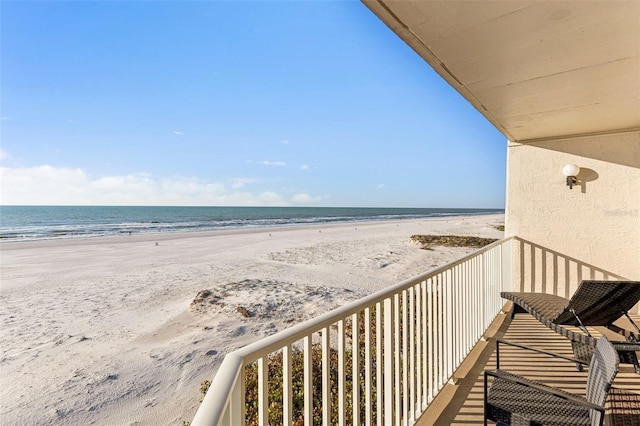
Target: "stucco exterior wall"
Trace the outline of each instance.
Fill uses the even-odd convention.
[[[640,132],[527,143],[509,143],[507,161],[506,236],[515,235],[533,244],[519,244],[516,259],[517,284],[525,291],[543,291],[568,295],[574,290],[580,279],[592,279],[613,278],[617,275],[629,279],[640,280]],[[578,178],[580,182],[570,190],[561,171],[566,164],[577,164],[581,169]]]

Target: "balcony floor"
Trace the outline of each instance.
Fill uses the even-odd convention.
[[[457,384],[447,384],[416,424],[421,426],[432,425],[483,425],[483,370],[488,369],[495,369],[495,339],[499,338],[573,357],[569,340],[550,330],[536,320],[533,316],[524,313],[515,315],[514,319],[510,320],[510,314],[500,314],[487,334],[488,340],[477,345],[454,376]],[[569,362],[531,353],[518,348],[501,346],[501,368],[567,391],[584,395],[587,372],[578,372],[574,364]],[[613,386],[621,391],[613,390],[610,395],[630,392],[634,399],[640,392],[640,377],[629,364],[621,364]],[[640,424],[640,410],[625,411],[625,424]],[[638,323],[640,318],[636,315],[633,319]]]

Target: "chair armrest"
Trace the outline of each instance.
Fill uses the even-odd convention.
[[[592,403],[580,396],[533,381],[520,376],[509,373],[499,370],[484,370],[485,392],[485,399],[487,394],[486,390],[488,377],[490,376],[516,384],[529,387],[541,392],[584,406],[586,408],[600,411],[604,417],[605,408],[601,406]]]
[[[546,351],[528,346],[513,342],[500,339],[496,339],[496,363],[498,370],[500,367],[499,363],[500,359],[499,355],[500,349],[499,345],[503,344],[531,351],[542,354],[548,355],[557,358],[563,359],[570,362],[574,363],[588,366],[589,362],[551,352]]]

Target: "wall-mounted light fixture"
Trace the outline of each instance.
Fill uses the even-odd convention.
[[[566,184],[571,188],[578,183],[577,177],[576,176],[580,173],[580,169],[577,165],[573,164],[568,164],[563,167],[562,171],[566,179]]]

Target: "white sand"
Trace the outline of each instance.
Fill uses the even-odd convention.
[[[200,401],[199,386],[204,379],[211,379],[226,353],[297,322],[449,262],[474,250],[465,248],[438,248],[427,252],[408,242],[412,234],[453,234],[501,238],[503,233],[493,227],[504,222],[503,214],[404,221],[180,234],[145,235],[1,244],[0,328],[0,424],[108,424],[181,425],[183,420],[191,420]],[[204,288],[212,292],[202,303],[191,303]],[[235,309],[240,305],[253,316],[245,317]]]

